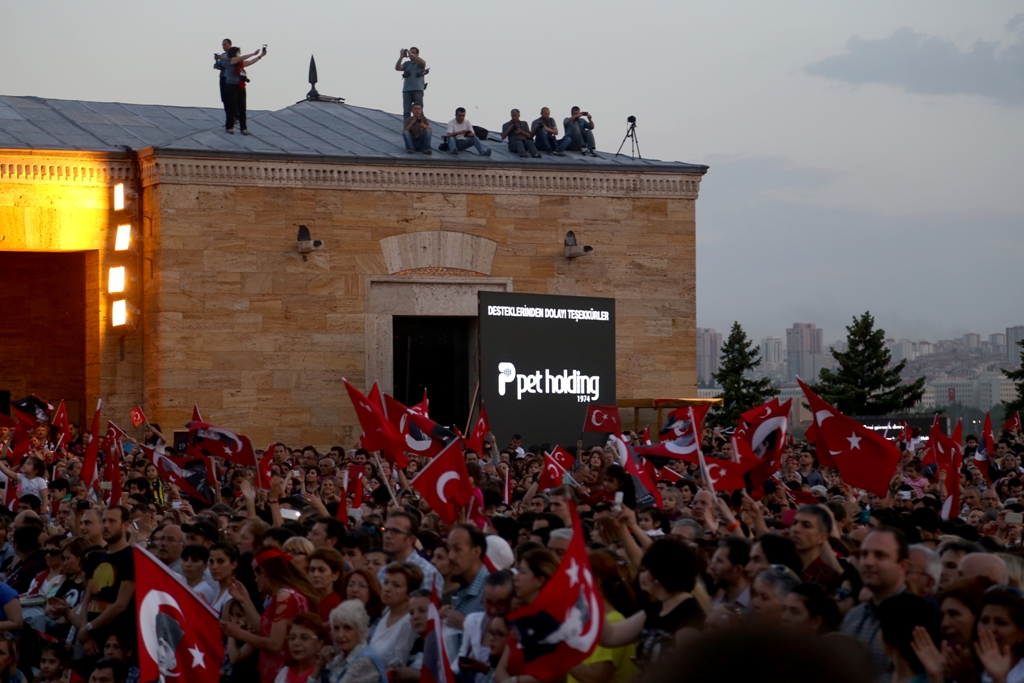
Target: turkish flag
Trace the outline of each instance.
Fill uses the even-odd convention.
[[[65,403],[62,399],[56,411],[52,414],[51,424],[59,430],[59,434],[57,440],[56,447],[64,446],[66,448],[71,442],[69,424]]]
[[[259,487],[265,490],[269,490],[271,481],[271,468],[273,461],[276,445],[272,442],[264,452],[258,463],[257,471],[257,483]]]
[[[108,426],[103,442],[103,447],[106,454],[105,469],[106,480],[111,483],[109,502],[110,506],[120,504],[122,496],[122,484],[120,468],[123,452],[121,440],[125,433],[116,425],[108,420]]]
[[[50,413],[54,408],[46,401],[33,394],[11,402],[11,407],[19,421],[25,426],[26,430],[30,432],[47,420]]]
[[[474,424],[466,443],[467,447],[475,452],[479,455],[483,455],[484,451],[484,439],[487,433],[491,431],[485,405],[481,402],[478,418]]]
[[[546,681],[562,677],[567,671],[587,658],[597,646],[604,621],[603,603],[592,574],[586,548],[585,534],[574,504],[569,503],[573,520],[573,536],[556,572],[546,582],[535,600],[511,613],[506,618],[519,635],[517,647],[522,650],[525,674]]]
[[[636,500],[637,510],[653,504],[662,509],[663,504],[660,494],[647,469],[641,465],[641,461],[636,449],[618,434],[613,434],[611,441],[616,447],[618,454],[618,462],[632,477],[636,493]]]
[[[136,603],[137,607],[139,672],[141,681],[187,680],[191,683],[219,683],[221,665],[225,656],[217,613],[159,560],[137,545],[134,550]]]
[[[980,439],[974,455],[975,464],[988,484],[992,483],[993,472],[991,471],[993,464],[991,458],[995,450],[994,438],[992,428],[991,413],[987,413],[984,421]]]
[[[1008,430],[1014,434],[1022,430],[1022,424],[1019,412],[1014,412],[1006,422],[1002,426],[1001,430]]]
[[[894,444],[880,435],[841,413],[823,400],[804,383],[798,379],[814,415],[819,444],[824,444],[825,450],[835,462],[843,480],[851,486],[864,489],[882,497],[887,495],[890,481],[901,459],[901,454]]]
[[[91,437],[84,454],[83,467],[81,473],[81,480],[89,487],[92,485],[97,473],[98,454],[100,441],[99,433],[100,419],[100,413],[102,400],[98,400],[92,423],[91,432]]]
[[[200,413],[198,406],[194,404],[191,422],[203,422],[203,419]]]
[[[574,457],[560,446],[556,445],[550,455],[566,472],[571,471],[575,463]]]
[[[345,495],[353,495],[353,507],[358,508],[362,505],[363,489],[363,481],[365,474],[365,465],[349,465],[345,471]]]
[[[754,458],[748,471],[749,488],[755,499],[759,499],[763,492],[763,484],[779,467],[782,453],[785,447],[791,403],[791,399],[782,404],[776,397],[767,403],[742,414],[739,426],[733,436],[746,447],[745,452]],[[738,454],[734,447],[734,456]]]
[[[411,487],[416,489],[447,526],[455,524],[458,519],[458,508],[467,508],[473,495],[473,484],[469,477],[459,441],[454,441],[424,467],[410,483]],[[448,484],[453,481],[457,483],[450,489]]]
[[[178,487],[188,497],[212,503],[214,498],[209,477],[206,468],[207,458],[178,459],[142,447],[152,458],[162,479]]]
[[[420,683],[454,683],[454,675],[448,658],[443,635],[443,624],[440,613],[436,584],[432,584],[431,603],[428,610],[426,631],[423,636],[423,654],[420,672]]]
[[[135,428],[138,428],[142,423],[147,421],[146,417],[143,411],[140,406],[135,406],[132,410],[130,414],[130,418],[132,423]]]
[[[733,491],[746,487],[746,480],[743,475],[749,468],[749,462],[737,462],[714,458],[706,459],[701,451],[698,456],[703,480],[707,489],[713,493],[721,491]],[[739,445],[734,437],[733,442],[733,448],[738,449]]]
[[[697,454],[701,447],[703,421],[710,407],[709,405],[687,406],[676,410],[666,416],[666,425],[659,431],[660,443],[650,446],[642,446],[635,449],[637,453],[646,457],[665,457],[694,463],[698,463]]]
[[[939,415],[937,412],[934,416],[929,435],[929,447],[922,458],[922,465],[937,464],[936,452],[933,446],[933,440],[936,434],[942,434],[942,432],[939,421]]]
[[[538,488],[542,490],[556,488],[562,485],[565,472],[556,459],[549,454],[544,454],[544,460],[543,467],[538,480]]]
[[[257,466],[255,454],[250,441],[247,437],[235,433],[229,430],[203,422],[192,422],[188,424],[189,436],[187,455],[194,457],[218,457],[245,466]]]
[[[617,406],[604,406],[589,404],[587,410],[583,432],[590,432],[622,434],[622,429]]]
[[[408,466],[408,460],[404,453],[406,448],[405,442],[397,428],[388,420],[385,414],[382,400],[372,400],[363,394],[343,378],[343,380],[364,433],[361,438],[364,449],[381,451],[392,454],[392,464],[402,468]]]
[[[391,462],[406,463],[398,467],[404,467],[408,465],[406,451],[425,457],[433,458],[443,450],[445,444],[432,438],[429,434],[425,434],[416,422],[412,411],[389,395],[384,394],[383,398],[386,408],[387,419],[397,430],[403,441],[403,450],[390,450],[385,452],[387,459]]]
[[[19,422],[14,428],[10,444],[11,463],[14,468],[19,467],[24,458],[30,453],[31,447],[31,433],[25,429],[24,425]]]
[[[408,410],[423,417],[429,417],[429,402],[426,388],[424,388],[423,397],[419,404],[409,407]]]
[[[649,425],[646,425],[642,435],[642,439],[643,445],[647,446],[651,446],[650,431]]]
[[[663,467],[658,472],[656,477],[660,480],[665,480],[674,483],[683,479],[683,476],[669,467]]]

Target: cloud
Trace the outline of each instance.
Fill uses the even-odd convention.
[[[900,87],[908,92],[931,95],[974,95],[990,99],[1004,105],[1019,105],[1024,103],[1024,30],[1024,14],[1017,14],[1007,25],[1007,29],[1016,35],[1006,43],[978,41],[963,51],[950,40],[915,32],[903,27],[887,38],[866,41],[854,35],[847,41],[847,53],[828,57],[806,67],[807,73],[853,84],[876,83]]]

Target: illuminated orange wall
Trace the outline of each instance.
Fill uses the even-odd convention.
[[[132,406],[142,402],[142,331],[125,336],[122,355],[121,333],[110,327],[110,297],[106,293],[106,271],[112,265],[132,265],[113,252],[114,218],[112,207],[113,185],[129,177],[131,167],[126,160],[87,154],[37,153],[0,150],[0,249],[15,281],[32,276],[34,286],[46,286],[50,280],[58,291],[62,273],[33,273],[26,271],[39,253],[83,252],[81,268],[75,270],[74,296],[79,310],[67,312],[84,327],[76,335],[83,340],[84,387],[77,389],[71,385],[64,391],[81,393],[80,397],[60,396],[61,388],[53,385],[37,390],[54,405],[62,398],[81,402],[83,419],[90,419],[98,397],[104,400],[103,418],[130,427],[128,416]],[[12,390],[12,398],[20,397],[19,391],[33,392],[32,373],[9,367],[0,367],[0,388]],[[23,314],[0,325],[0,346],[15,337],[5,337],[4,328],[12,324],[19,339],[40,320]],[[3,294],[19,288],[16,281],[9,287],[0,285]],[[54,358],[54,367],[64,367],[65,360]],[[12,365],[0,355],[0,365]],[[0,282],[6,280],[8,272],[2,272]]]

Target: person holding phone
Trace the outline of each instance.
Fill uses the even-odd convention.
[[[573,141],[571,137],[567,135],[560,140],[557,140],[558,132],[557,122],[551,116],[549,107],[543,107],[540,112],[540,117],[531,123],[531,132],[534,136],[535,144],[538,150],[551,152],[555,156],[565,156],[564,150],[569,148]],[[582,442],[578,442],[578,452],[582,447]]]
[[[395,66],[395,70],[403,73],[403,120],[408,119],[412,112],[414,104],[419,104],[422,108],[424,91],[426,86],[424,78],[427,73],[426,62],[420,56],[418,47],[411,47],[407,49],[401,49],[399,58]]]
[[[564,119],[563,124],[566,134],[573,142],[566,148],[573,151],[580,151],[581,155],[585,156],[589,153],[592,157],[597,157],[595,139],[593,133],[595,126],[592,115],[587,112],[583,112],[577,105],[571,108],[571,116]]]
[[[428,120],[423,114],[422,104],[416,103],[412,105],[411,115],[407,117],[403,131],[403,138],[408,153],[421,152],[428,155],[432,154],[431,146],[432,128]]]
[[[227,117],[226,122],[226,133],[234,134],[234,125],[237,119],[242,135],[249,135],[246,123],[246,91],[245,87],[249,80],[245,72],[245,68],[258,62],[267,52],[265,45],[261,50],[242,56],[240,48],[233,46],[228,49],[228,64],[226,68],[225,80],[227,101],[225,103]]]

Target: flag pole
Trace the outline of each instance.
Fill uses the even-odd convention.
[[[393,503],[396,508],[400,507],[394,492],[388,481],[388,477],[384,475],[382,465],[377,452],[374,452],[374,457],[377,464],[378,470],[389,493]]]
[[[476,384],[470,406],[469,414],[464,432],[465,434],[469,435],[469,430],[472,423],[474,410],[475,410],[480,388],[480,380]]]

